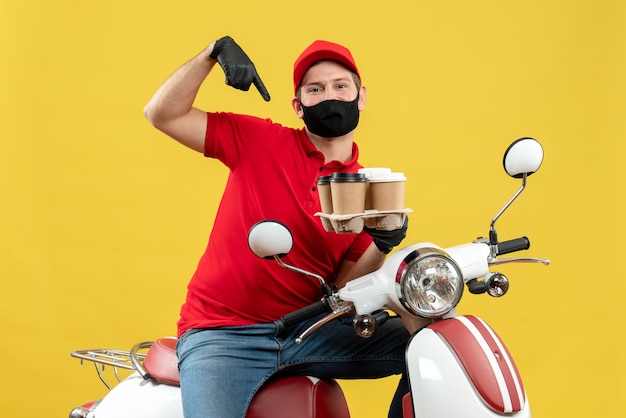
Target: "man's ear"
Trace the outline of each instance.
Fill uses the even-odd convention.
[[[358,107],[359,111],[361,111],[365,110],[366,100],[366,90],[365,86],[361,86],[360,92],[359,95]]]
[[[291,102],[292,106],[293,109],[299,119],[302,119],[304,114],[301,103],[297,97],[294,97]]]

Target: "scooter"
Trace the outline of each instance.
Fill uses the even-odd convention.
[[[445,249],[433,243],[419,243],[402,248],[389,257],[380,269],[349,282],[341,289],[332,289],[320,275],[286,264],[283,259],[293,247],[293,238],[288,228],[277,221],[261,221],[251,228],[248,238],[249,247],[259,257],[274,260],[282,267],[319,281],[324,295],[320,301],[281,318],[285,328],[326,311],[327,315],[304,331],[295,341],[304,345],[308,336],[332,320],[350,318],[355,333],[363,338],[371,337],[392,314],[400,316],[411,337],[406,348],[406,360],[410,391],[403,400],[404,418],[499,417],[530,418],[529,402],[519,373],[511,355],[498,335],[484,320],[472,315],[457,316],[456,309],[466,286],[470,293],[502,297],[509,290],[509,280],[504,274],[490,271],[490,267],[510,263],[540,263],[548,266],[550,260],[528,257],[501,258],[506,254],[529,249],[531,242],[525,237],[499,242],[495,223],[526,188],[528,176],[537,171],[543,160],[543,148],[534,138],[521,138],[511,144],[504,154],[503,165],[509,175],[522,181],[521,186],[491,221],[488,236]],[[99,377],[109,387],[102,373],[103,366],[111,366],[120,382],[102,399],[73,409],[69,418],[182,417],[175,348],[176,338],[166,337],[153,342],[139,343],[128,352],[108,349],[74,351],[71,356],[94,363]],[[265,387],[254,397],[247,418],[282,418],[292,417],[345,418],[350,416],[343,393],[336,381],[303,376],[280,378]],[[119,378],[118,369],[128,369],[133,373],[125,379]]]

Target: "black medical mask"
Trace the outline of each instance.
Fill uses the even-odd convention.
[[[344,135],[355,129],[358,124],[360,113],[358,107],[359,94],[353,102],[348,102],[337,100],[326,100],[312,106],[308,107],[301,104],[303,111],[303,120],[309,131],[321,137],[330,138],[339,137]]]

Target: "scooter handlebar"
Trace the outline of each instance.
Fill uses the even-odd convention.
[[[331,310],[326,299],[319,300],[320,301],[283,316],[281,320],[279,321],[282,327],[288,328],[307,319],[311,318],[319,314],[330,312]]]
[[[518,238],[498,243],[497,249],[497,255],[502,255],[522,250],[527,250],[530,246],[530,240],[526,237]]]

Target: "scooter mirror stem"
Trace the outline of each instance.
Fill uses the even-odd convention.
[[[274,255],[274,258],[279,265],[284,268],[291,271],[310,277],[317,279],[320,283],[324,296],[329,296],[333,293],[327,282],[319,275],[287,264],[283,262],[279,255]]]
[[[490,241],[489,243],[493,246],[498,244],[497,233],[495,229],[495,224],[502,214],[506,211],[522,192],[526,186],[527,178],[528,174],[524,173],[522,176],[522,185],[517,191],[494,217],[491,222],[490,227],[490,232],[489,237]]]

